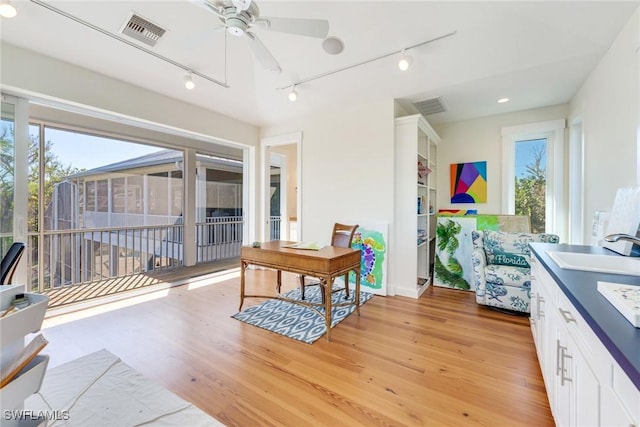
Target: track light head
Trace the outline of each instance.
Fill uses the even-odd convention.
[[[195,88],[195,84],[192,79],[192,75],[191,71],[188,71],[188,74],[184,77],[185,87],[186,89],[191,90]]]
[[[411,65],[413,60],[411,56],[405,53],[405,50],[402,50],[402,55],[398,63],[398,66],[400,70],[404,71],[408,70]]]
[[[288,95],[288,97],[291,102],[295,102],[297,100],[298,94],[296,90],[296,85],[294,85]]]
[[[16,6],[13,6],[9,0],[4,0],[0,1],[0,16],[6,18],[12,18],[16,16],[17,15],[17,11],[15,7]]]

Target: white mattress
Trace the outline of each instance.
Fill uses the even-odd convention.
[[[47,371],[40,391],[27,399],[23,408],[29,411],[60,414],[68,410],[68,416],[59,416],[57,420],[49,421],[48,426],[72,427],[103,426],[137,426],[142,425],[165,426],[223,426],[223,424],[188,402],[150,380],[124,363],[116,356],[106,350],[102,350],[74,360]]]

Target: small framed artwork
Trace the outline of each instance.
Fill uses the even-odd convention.
[[[451,203],[487,203],[487,161],[476,162],[451,164],[450,171]]]

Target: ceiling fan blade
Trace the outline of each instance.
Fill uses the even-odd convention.
[[[326,38],[329,31],[329,24],[328,20],[314,19],[288,18],[261,17],[255,20],[254,25],[268,30],[318,38]]]
[[[280,67],[278,62],[271,53],[266,47],[259,39],[256,35],[250,32],[246,32],[248,43],[253,54],[257,60],[265,70],[274,71],[279,71]]]
[[[221,9],[215,4],[211,2],[208,0],[204,0],[203,3],[207,8],[215,14],[215,15],[224,20],[225,18],[223,14]]]

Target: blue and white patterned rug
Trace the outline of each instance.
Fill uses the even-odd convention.
[[[275,299],[270,299],[260,304],[250,307],[243,311],[235,314],[231,317],[255,326],[310,344],[325,334],[326,330],[324,319],[311,309],[297,304]],[[355,310],[354,304],[349,306],[332,307],[332,328]],[[305,301],[315,303],[321,303],[320,287],[307,285],[305,289]],[[350,298],[346,301],[344,290],[332,294],[332,303],[345,302],[354,298],[354,291],[350,288]],[[283,294],[287,298],[300,300],[300,289],[296,288]],[[360,306],[372,298],[373,294],[360,291]],[[324,313],[324,308],[319,308],[320,313]]]

